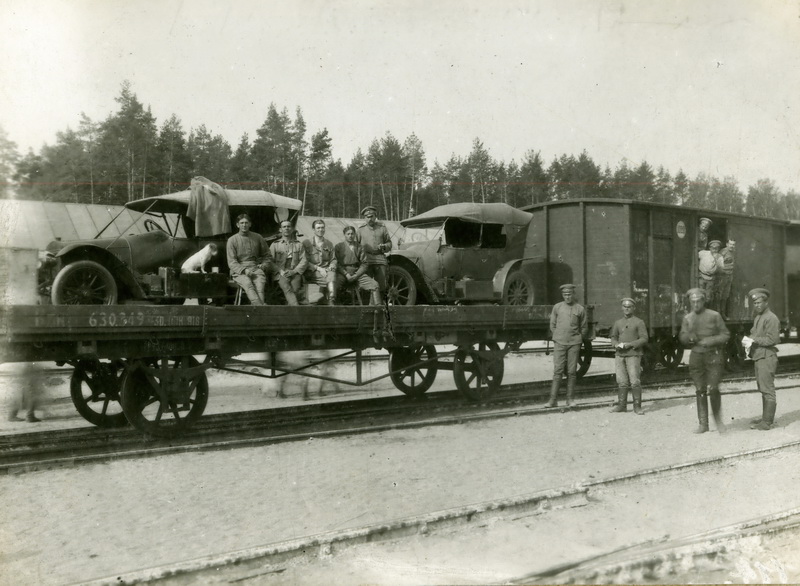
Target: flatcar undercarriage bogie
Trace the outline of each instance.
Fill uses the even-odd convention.
[[[70,392],[71,398],[79,414],[98,427],[111,428],[126,426],[128,422],[119,402],[120,394],[120,379],[124,369],[124,363],[119,360],[104,362],[96,360],[80,360],[75,365],[70,381]]]
[[[196,421],[204,412],[208,399],[208,383],[206,371],[210,366],[210,361],[200,365],[193,356],[137,360],[129,362],[122,379],[121,404],[126,417],[134,427],[153,436],[170,437],[182,433]]]
[[[477,401],[483,398],[486,393],[495,393],[502,383],[504,372],[504,356],[497,343],[493,342],[480,343],[475,347],[459,347],[455,354],[453,369],[454,380],[459,391],[470,401]]]
[[[389,362],[390,378],[397,389],[409,396],[418,397],[425,393],[431,386],[435,380],[438,369],[437,360],[437,352],[434,345],[422,345],[424,346],[394,348],[390,351]]]

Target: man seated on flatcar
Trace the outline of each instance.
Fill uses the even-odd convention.
[[[345,241],[336,244],[334,248],[334,255],[336,264],[335,283],[335,295],[338,299],[343,287],[357,286],[358,290],[369,291],[371,295],[371,305],[381,305],[381,298],[377,282],[366,274],[368,266],[366,254],[363,248],[356,240],[356,228],[348,225],[343,230]]]
[[[285,220],[280,224],[281,239],[271,244],[270,249],[274,264],[274,273],[278,280],[278,284],[283,292],[288,305],[308,304],[303,293],[303,285],[302,276],[307,266],[307,259],[303,245],[297,241],[295,227],[291,221]]]
[[[313,234],[312,238],[304,240],[303,245],[307,261],[307,268],[303,276],[306,283],[312,283],[324,288],[328,298],[328,305],[335,305],[335,289],[336,261],[333,244],[324,237],[326,228],[325,221],[318,219],[312,223]]]
[[[229,238],[226,245],[227,259],[231,277],[244,291],[253,306],[264,305],[264,298],[267,275],[271,270],[272,262],[269,249],[265,241],[259,234],[250,231],[251,220],[248,214],[244,213],[237,216],[237,226],[240,231]]]

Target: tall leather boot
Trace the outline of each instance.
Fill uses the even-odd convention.
[[[773,423],[777,404],[776,402],[768,399],[765,402],[764,411],[762,416],[762,420],[759,424],[751,426],[751,429],[754,429],[764,431],[771,429]]]
[[[546,404],[546,408],[552,408],[557,406],[557,397],[561,381],[560,377],[558,378],[554,378],[552,382],[550,395],[548,403]]]
[[[750,421],[751,425],[751,429],[753,425],[761,424],[762,420],[764,411],[765,412],[766,408],[766,404],[767,400],[766,397],[767,396],[762,393],[761,397],[762,401],[762,416]]]
[[[721,395],[717,389],[715,392],[710,393],[710,404],[712,413],[718,432],[723,433],[727,430],[722,417],[721,406]]]
[[[567,390],[566,405],[568,408],[573,406],[574,393],[576,382],[576,377],[567,377]]]
[[[618,398],[617,402],[615,406],[611,408],[609,412],[627,412],[627,404],[629,387],[620,385],[618,389]]]
[[[699,434],[704,433],[709,431],[708,422],[708,405],[706,393],[696,393],[697,410],[698,416],[699,426],[693,433]]]
[[[382,305],[382,303],[380,291],[374,289],[371,293],[371,300],[370,305],[373,306],[378,306]]]
[[[635,385],[632,387],[633,399],[633,409],[635,414],[639,415],[643,415],[645,414],[642,408],[642,389],[640,385]]]
[[[335,295],[336,293],[334,283],[329,283],[327,284],[328,294],[328,305],[333,306],[335,305]]]

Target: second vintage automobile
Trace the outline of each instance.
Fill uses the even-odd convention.
[[[401,222],[405,230],[399,248],[390,254],[387,274],[389,303],[400,305],[414,305],[420,303],[496,302],[513,305],[534,305],[534,291],[531,277],[519,270],[525,250],[528,227],[533,215],[502,203],[455,203],[437,207]]]

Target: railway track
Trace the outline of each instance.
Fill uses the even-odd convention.
[[[795,461],[800,452],[799,440],[762,448],[705,458],[539,491],[535,493],[475,504],[359,528],[335,531],[144,569],[90,582],[95,586],[149,582],[164,584],[188,584],[212,577],[215,583],[233,583],[255,580],[268,585],[270,577],[292,569],[309,579],[315,575],[309,565],[320,559],[325,577],[336,576],[335,557],[353,549],[378,542],[394,544],[394,549],[403,551],[401,543],[424,537],[426,555],[438,560],[437,537],[451,548],[454,541],[461,547],[470,547],[454,535],[461,531],[477,532],[480,528],[493,527],[571,508],[590,511],[599,493],[623,490],[633,492],[645,485],[659,484],[682,476],[712,473],[733,466],[763,462],[777,455],[791,455]],[[677,537],[663,536],[612,547],[601,553],[577,559],[501,582],[510,584],[595,583],[680,583],[695,576],[705,560],[718,570],[723,563],[734,565],[730,561],[743,541],[781,537],[791,540],[800,534],[800,508],[791,508],[692,534]],[[291,583],[292,578],[288,571],[276,583]]]
[[[203,416],[186,435],[166,439],[146,436],[131,428],[105,429],[94,427],[8,435],[0,438],[0,472],[20,472],[101,462],[126,458],[141,458],[192,451],[219,450],[321,438],[372,433],[394,429],[407,429],[517,416],[545,416],[565,408],[546,409],[540,404],[549,391],[549,381],[504,385],[499,391],[477,403],[464,403],[457,391],[432,392],[417,399],[400,395],[386,398],[352,400]],[[578,389],[580,402],[572,409],[581,410],[605,408],[616,389],[611,374],[586,378]],[[686,398],[687,394],[668,393],[657,398],[647,397],[648,393],[688,382],[688,369],[680,369],[675,372],[664,372],[655,380],[644,384],[645,404]],[[794,372],[784,371],[778,379],[778,390],[797,386],[790,378]],[[727,376],[725,382],[752,381],[752,376],[740,374]],[[722,394],[740,394],[754,391],[727,391]]]

